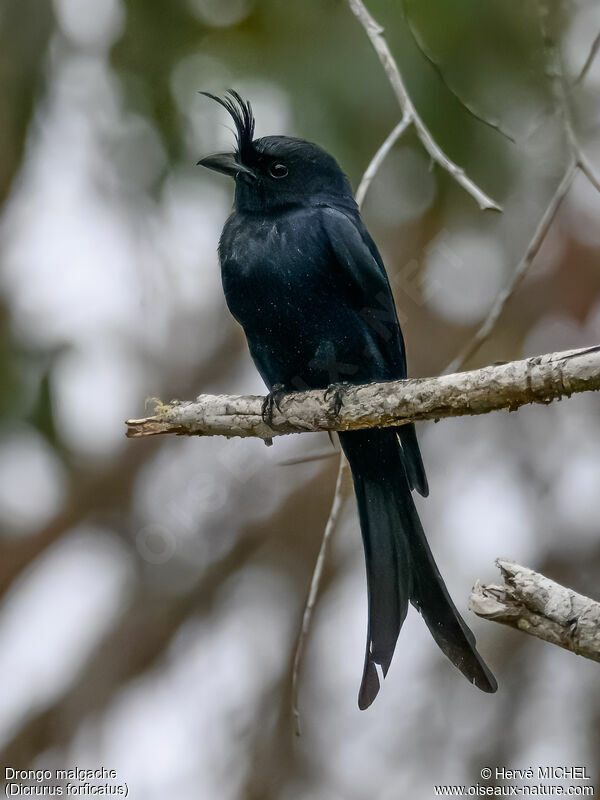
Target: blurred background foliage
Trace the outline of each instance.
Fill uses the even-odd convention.
[[[0,764],[17,767],[105,766],[119,770],[135,798],[430,798],[434,783],[476,782],[482,767],[586,763],[599,785],[600,701],[596,666],[553,648],[469,618],[501,687],[496,697],[480,696],[442,659],[416,614],[409,615],[384,691],[373,708],[361,715],[356,708],[367,604],[356,510],[348,508],[331,554],[302,678],[303,738],[293,741],[290,713],[290,666],[303,603],[335,483],[336,459],[282,464],[325,448],[320,436],[293,437],[269,449],[253,441],[125,441],[123,419],[143,413],[145,398],[262,391],[240,331],[226,313],[215,250],[231,201],[231,185],[193,167],[198,158],[232,143],[223,111],[196,92],[236,88],[254,102],[258,135],[285,133],[315,140],[335,154],[356,187],[373,153],[399,119],[397,103],[369,42],[344,0],[94,0],[0,0]],[[441,147],[505,208],[503,215],[484,213],[441,169],[432,167],[412,132],[406,135],[385,162],[366,199],[364,216],[386,260],[407,340],[411,375],[439,373],[471,336],[520,258],[566,164],[566,142],[550,84],[538,2],[369,0],[368,7],[384,28],[417,108]],[[492,578],[494,556],[510,556],[595,597],[600,569],[600,434],[597,397],[583,396],[551,407],[420,426],[432,493],[420,506],[429,539],[460,608],[475,577]],[[599,198],[580,175],[531,270],[473,365],[600,341]],[[553,9],[550,30],[573,82],[600,28],[600,8],[594,2],[565,2]],[[582,146],[599,163],[600,66],[599,60],[568,96]],[[509,138],[474,118],[464,105],[500,125]]]

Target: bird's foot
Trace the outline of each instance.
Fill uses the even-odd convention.
[[[323,399],[324,401],[328,401],[330,395],[333,395],[334,401],[334,408],[333,410],[334,416],[337,416],[343,404],[343,396],[345,389],[351,384],[345,380],[344,382],[338,382],[330,384],[325,391]]]
[[[283,384],[274,384],[269,393],[265,398],[262,405],[261,416],[264,423],[273,429],[273,412],[275,407],[281,412],[280,404],[281,400],[286,393],[286,391]],[[268,445],[270,441],[266,440]],[[270,443],[272,444],[272,439]]]

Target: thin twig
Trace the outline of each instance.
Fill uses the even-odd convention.
[[[574,86],[582,82],[585,78],[600,48],[600,31],[596,36],[591,46],[590,51],[584,64],[579,74],[573,83]]]
[[[577,165],[581,171],[586,177],[592,186],[600,193],[600,177],[586,155],[580,150],[578,152],[578,160]]]
[[[565,129],[567,136],[569,148],[577,166],[596,190],[600,192],[600,179],[597,175],[594,167],[583,150],[575,129],[569,103],[569,95],[567,83],[565,78],[562,60],[555,46],[551,48],[553,85],[563,119]]]
[[[361,206],[372,181],[384,160],[395,144],[413,120],[408,116],[404,116],[398,124],[394,128],[376,152],[368,166],[361,180],[355,196],[357,204]]]
[[[398,66],[383,34],[383,29],[370,14],[362,0],[348,0],[351,9],[365,30],[381,62],[401,108],[403,120],[408,119],[413,125],[421,142],[432,159],[444,169],[475,199],[481,209],[490,209],[501,211],[501,207],[475,184],[466,174],[464,170],[452,161],[439,146],[417,112],[408,93]]]
[[[402,5],[403,14],[407,24],[407,27],[416,46],[420,53],[430,65],[446,89],[466,111],[473,119],[495,131],[514,144],[516,139],[503,129],[499,121],[489,119],[483,116],[451,86],[442,68],[429,49],[413,23],[407,8],[405,0],[403,0]]]
[[[450,364],[444,369],[444,374],[456,372],[460,370],[489,337],[510,298],[527,273],[537,254],[550,228],[558,210],[569,190],[576,173],[576,162],[572,161],[555,191],[543,214],[524,254],[507,285],[497,296],[485,320],[467,344]]]
[[[329,540],[336,529],[346,496],[348,495],[351,487],[349,480],[349,468],[346,460],[342,458],[340,462],[333,501],[311,580],[310,587],[303,613],[302,624],[297,643],[294,658],[292,676],[292,712],[295,723],[296,736],[301,736],[301,723],[298,700],[299,688],[299,674],[303,659],[307,638],[311,625],[315,605],[322,577]]]

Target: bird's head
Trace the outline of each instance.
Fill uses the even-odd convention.
[[[251,212],[267,212],[289,207],[319,203],[329,203],[355,206],[349,182],[334,158],[317,145],[300,139],[283,136],[270,136],[254,139],[255,121],[250,103],[243,100],[237,92],[232,90],[223,98],[202,92],[225,108],[233,119],[236,129],[236,148],[234,152],[217,154],[201,159],[197,164],[234,177],[236,185],[235,203],[237,210]]]

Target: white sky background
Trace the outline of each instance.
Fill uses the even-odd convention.
[[[183,369],[208,357],[228,327],[216,259],[216,242],[232,198],[225,182],[195,172],[194,159],[231,139],[222,115],[194,94],[203,73],[221,87],[227,68],[200,55],[184,59],[172,77],[173,90],[185,118],[190,167],[173,169],[155,201],[146,192],[167,162],[158,132],[124,106],[120,86],[108,63],[108,51],[122,29],[124,11],[119,1],[60,0],[55,3],[61,28],[49,53],[49,88],[30,137],[24,167],[2,221],[0,289],[9,301],[16,335],[24,344],[63,349],[51,379],[60,434],[74,455],[103,463],[132,445],[123,438],[123,420],[142,407],[166,364]],[[357,523],[351,508],[333,549],[342,577],[321,600],[307,657],[302,702],[306,733],[298,747],[314,778],[286,787],[285,800],[305,797],[318,786],[320,799],[369,797],[375,775],[385,789],[377,798],[430,798],[432,783],[466,781],[472,775],[470,759],[511,697],[508,683],[492,698],[476,692],[445,663],[415,612],[410,613],[382,694],[369,713],[359,713],[355,704],[363,657],[366,591]],[[261,722],[253,717],[262,690],[286,665],[295,625],[287,577],[254,560],[221,593],[210,617],[185,624],[159,665],[119,692],[105,712],[83,726],[62,761],[119,769],[138,798],[236,798],[247,768],[243,731]],[[458,606],[465,611],[467,589],[476,577],[493,578],[492,560],[501,554],[534,565],[551,552],[585,550],[599,535],[600,432],[598,399],[587,395],[550,407],[422,426],[422,442],[432,493],[419,507],[434,551]],[[24,713],[41,709],[61,693],[126,602],[133,566],[131,553],[113,533],[85,525],[69,534],[17,583],[0,611],[0,684],[5,692],[0,719],[0,739],[8,737]],[[266,518],[284,501],[292,483],[314,477],[320,465],[280,468],[277,463],[288,455],[323,448],[323,441],[287,439],[269,450],[257,442],[169,441],[141,474],[133,496],[140,530],[163,530],[176,558],[200,572],[232,546],[244,522]],[[426,274],[435,287],[427,303],[442,319],[476,323],[506,280],[542,206],[549,175],[522,155],[522,174],[504,219],[477,228],[453,219],[443,248],[432,248]],[[536,674],[535,689],[515,712],[516,766],[592,762],[591,744],[583,739],[587,693],[597,694],[597,666],[531,640],[523,649]],[[33,430],[21,429],[0,434],[0,522],[7,535],[23,537],[52,517],[65,498],[62,464]],[[390,227],[426,212],[435,198],[435,182],[421,153],[399,147],[369,197],[367,215]],[[526,355],[599,341],[600,307],[584,325],[548,314],[528,335]],[[261,133],[294,131],[290,103],[276,86],[250,86]],[[586,244],[597,244],[599,198],[579,180],[562,221]],[[576,64],[600,18],[590,5],[579,15],[567,40],[568,62]],[[214,25],[230,25],[251,9],[250,2],[231,3],[227,14],[215,2],[193,0],[197,14]],[[245,354],[223,380],[230,391],[261,391],[260,381]],[[501,663],[503,636],[469,616],[489,663]],[[562,238],[550,238],[543,267],[551,270]],[[181,318],[196,321],[173,349],[173,335]],[[411,179],[420,187],[416,194],[398,192],[398,182]],[[535,483],[522,477],[532,473],[547,486],[543,502]],[[600,88],[599,61],[589,77],[591,90]],[[529,109],[511,120],[527,127]],[[551,154],[557,141],[542,131]]]

